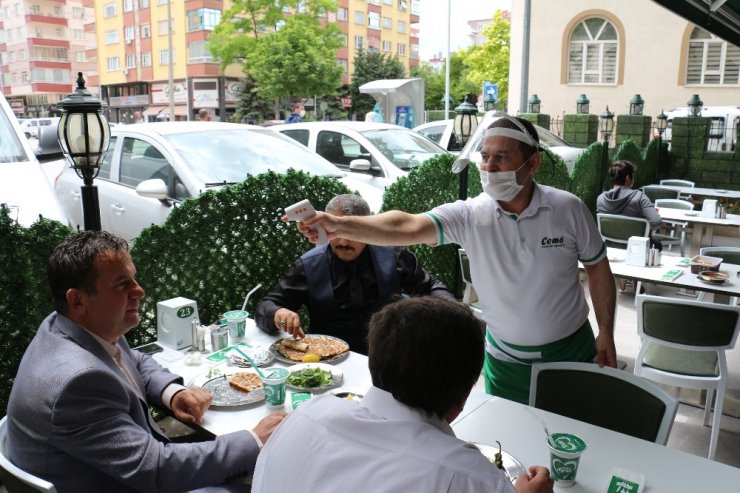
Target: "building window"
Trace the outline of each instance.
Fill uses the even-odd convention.
[[[354,22],[355,24],[364,25],[364,12],[362,11],[355,11],[354,14]]]
[[[369,0],[368,3],[370,4],[377,5],[381,5],[381,1],[379,0]]]
[[[119,42],[118,30],[111,30],[105,32],[105,43],[106,45],[115,44]]]
[[[192,10],[187,13],[188,24],[187,31],[205,30],[212,31],[220,21],[221,17],[221,10],[203,8],[202,9]]]
[[[341,8],[341,7],[337,9],[337,20],[342,21],[347,21],[348,17],[348,10],[345,8]]]
[[[175,32],[174,27],[174,21],[171,17],[169,24],[166,20],[158,21],[158,35],[161,35],[160,36],[169,34],[168,26],[172,26],[172,30],[173,34]]]
[[[136,66],[136,55],[134,54],[127,54],[125,58],[126,64],[126,68],[135,68]]]
[[[139,5],[141,9],[149,8],[150,4],[149,0],[139,0]]]
[[[41,9],[40,5],[37,5],[35,4],[31,6],[31,12],[34,14],[41,14]]]
[[[618,37],[617,32],[613,24],[604,18],[589,18],[577,24],[571,33],[569,40],[568,84],[614,84],[616,80],[618,49]]]
[[[397,46],[397,54],[400,56],[405,56],[406,54],[406,45],[402,43],[398,43]]]
[[[84,17],[84,9],[80,7],[72,7],[72,14],[74,18],[80,18],[80,19]]]
[[[135,36],[135,31],[133,26],[125,26],[124,29],[124,36],[126,43],[128,43],[132,42]]]
[[[380,29],[380,14],[375,12],[369,12],[368,15],[368,27],[376,29]]]
[[[404,12],[408,11],[407,10],[407,0],[398,0],[398,10]]]
[[[116,15],[117,13],[116,8],[116,4],[113,2],[109,2],[111,3],[106,3],[104,6],[103,13],[103,17],[112,17]]]
[[[203,63],[212,62],[212,56],[206,47],[206,41],[196,41],[198,42],[193,42],[188,45],[188,63]]]
[[[406,33],[406,23],[405,21],[399,20],[398,23],[398,27],[397,32],[402,34]]]
[[[686,80],[686,84],[733,85],[740,83],[740,47],[730,44],[714,35],[696,26],[692,31],[689,41]]]
[[[106,58],[107,66],[107,70],[110,71],[119,70],[120,68],[120,62],[119,57],[115,56],[117,57],[108,57]]]
[[[157,5],[166,5],[168,2],[169,4],[169,0],[157,0]]]
[[[383,16],[385,17],[382,18],[382,27],[385,29],[392,29],[392,18]]]
[[[125,12],[129,12],[133,11],[133,0],[123,0],[123,11]]]
[[[383,40],[385,41],[382,41],[382,47],[384,52],[391,52],[392,50],[392,42],[387,40]]]
[[[342,33],[340,34],[342,42],[341,45],[343,47],[347,47],[348,45],[348,36],[346,33]]]
[[[296,8],[296,12],[299,13],[306,13],[307,9],[306,2],[304,1],[299,1],[299,2]]]
[[[343,71],[343,73],[347,73],[348,71],[348,63],[346,59],[338,59],[337,62],[340,67],[342,67]]]
[[[170,62],[169,50],[165,49],[161,50],[160,51],[160,65],[168,65]],[[173,49],[172,63],[176,63],[176,51],[177,50]]]
[[[85,34],[84,30],[80,29],[73,29],[73,38],[76,40],[85,40]]]
[[[383,0],[383,4],[386,5],[393,5],[393,0]]]
[[[150,23],[144,23],[142,24],[141,25],[141,38],[150,38],[151,36],[151,30]]]
[[[75,54],[75,60],[78,62],[85,62],[87,61],[85,51],[81,50],[82,51],[77,51]]]
[[[355,40],[355,48],[358,49],[363,49],[364,45],[364,40],[363,36],[356,35],[354,38]]]
[[[141,55],[141,66],[144,67],[151,67],[152,65],[152,61],[151,52],[143,52]]]

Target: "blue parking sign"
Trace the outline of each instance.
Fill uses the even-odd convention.
[[[483,82],[483,95],[484,99],[490,94],[493,98],[495,102],[498,102],[498,85],[487,81]]]

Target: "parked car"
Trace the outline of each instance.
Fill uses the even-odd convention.
[[[21,127],[24,133],[27,138],[38,138],[39,132],[39,128],[48,126],[57,125],[60,119],[61,118],[55,117],[47,117],[45,118],[35,118],[23,119],[21,123]]]
[[[733,152],[737,144],[737,129],[740,122],[740,106],[718,106],[714,107],[701,107],[701,116],[707,118],[711,119],[707,145],[707,151],[720,151]],[[685,117],[689,115],[689,107],[680,107],[664,111],[667,118],[667,127],[662,138],[670,145],[672,133],[672,122],[674,117]],[[657,131],[654,131],[655,137],[657,137]]]
[[[10,216],[24,226],[29,226],[38,219],[40,215],[48,219],[57,220],[67,225],[66,217],[42,168],[28,140],[24,135],[11,109],[4,96],[0,93],[0,203],[8,207]]]
[[[539,139],[541,144],[555,154],[561,157],[565,163],[570,173],[577,158],[586,150],[575,147],[545,128],[535,124]],[[497,119],[501,117],[502,113],[497,111],[489,111],[479,119],[479,124],[464,150],[460,151],[460,158],[468,158],[477,164],[480,163],[480,152],[482,144],[482,135],[486,128]],[[413,129],[431,138],[440,137],[440,145],[448,144],[448,150],[456,150],[449,147],[459,147],[453,131],[454,119],[449,119],[418,126]]]
[[[441,146],[451,152],[459,153],[463,148],[456,136],[454,132],[454,119],[449,119],[425,123],[412,129],[420,133]]]
[[[174,206],[188,198],[196,196],[204,190],[243,181],[248,174],[255,175],[269,171],[284,172],[291,168],[318,175],[336,177],[365,197],[373,211],[380,210],[383,188],[374,188],[349,176],[327,161],[289,138],[262,127],[222,122],[158,122],[115,126],[111,130],[111,141],[95,182],[98,188],[102,228],[129,240],[138,236],[141,230],[150,225],[163,223]],[[72,169],[66,168],[56,181],[55,190],[72,226],[84,224],[81,206],[80,191],[81,180]]]
[[[309,122],[270,126],[270,130],[282,133],[294,139],[342,169],[350,172],[375,186],[387,187],[400,177],[404,176],[413,168],[419,166],[427,159],[447,151],[427,138],[407,128],[391,124],[350,121],[332,121],[330,122]]]

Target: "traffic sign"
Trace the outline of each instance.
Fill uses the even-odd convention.
[[[498,103],[498,85],[490,82],[486,80],[483,84],[483,96],[484,100],[489,95],[493,96],[494,101]]]

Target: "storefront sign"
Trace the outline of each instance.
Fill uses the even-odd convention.
[[[158,84],[152,84],[152,104],[157,105],[169,104],[169,83],[160,83]],[[175,103],[187,103],[187,92],[183,83],[179,82],[175,82],[173,85]]]

